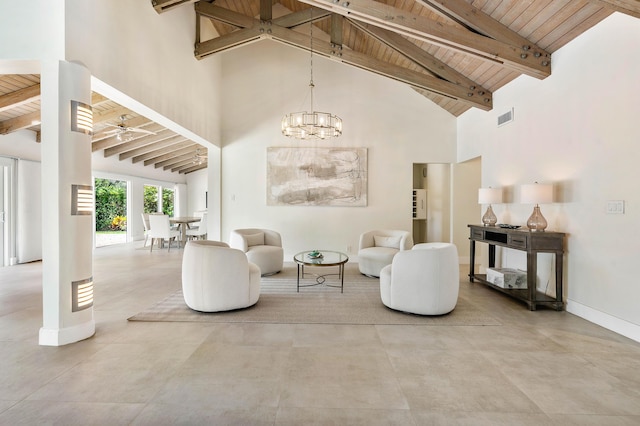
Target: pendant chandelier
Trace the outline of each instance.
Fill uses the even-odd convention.
[[[310,82],[309,86],[310,90],[310,112],[305,111],[289,113],[282,118],[281,129],[283,135],[291,138],[303,140],[314,139],[327,139],[335,137],[339,137],[342,133],[342,119],[332,113],[314,111],[313,107],[314,95],[313,91],[315,87],[313,80],[313,7],[309,8],[311,13],[310,28]]]

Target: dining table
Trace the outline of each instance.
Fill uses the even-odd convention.
[[[186,244],[186,231],[190,228],[189,224],[202,221],[200,217],[192,216],[182,216],[180,217],[170,217],[170,223],[178,226],[178,230],[180,231],[181,235],[180,243],[183,248]]]

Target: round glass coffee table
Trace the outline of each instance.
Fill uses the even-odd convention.
[[[294,256],[294,260],[297,264],[298,268],[297,281],[297,293],[301,287],[309,287],[324,284],[329,287],[341,288],[341,293],[343,293],[344,283],[344,265],[348,262],[349,258],[346,254],[340,252],[324,250],[317,251],[311,250],[298,253]],[[316,283],[304,285],[300,285],[301,276],[304,280],[305,271],[304,270],[305,266],[312,267],[338,267],[338,274],[333,274],[329,273],[320,275],[314,274],[316,278]],[[327,275],[337,275],[340,280],[340,285],[333,285],[325,283]],[[319,252],[321,256],[313,256],[314,252]]]

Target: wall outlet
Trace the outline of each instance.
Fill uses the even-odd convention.
[[[611,201],[607,201],[606,208],[606,213],[609,214],[624,214],[624,201],[622,200],[609,200]]]

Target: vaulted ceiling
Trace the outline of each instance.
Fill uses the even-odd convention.
[[[523,74],[542,80],[552,73],[554,52],[615,11],[640,18],[640,0],[424,0],[223,0],[209,1],[179,0],[151,0],[151,6],[159,13],[169,12],[175,7],[193,7],[197,13],[194,56],[201,60],[218,53],[264,39],[270,39],[326,57],[348,66],[352,66],[405,83],[455,117],[472,108],[492,110],[493,92]],[[105,157],[117,155],[120,160],[180,173],[187,173],[207,167],[206,158],[197,159],[204,150],[197,144],[94,92],[93,99],[95,130],[92,145],[93,151],[101,151]],[[40,88],[38,75],[0,75],[0,135],[23,129],[35,131],[39,140],[40,122]],[[127,137],[118,139],[112,129],[124,123],[126,127],[143,129],[148,132],[128,132]],[[310,21],[314,27],[312,42],[308,26]]]

